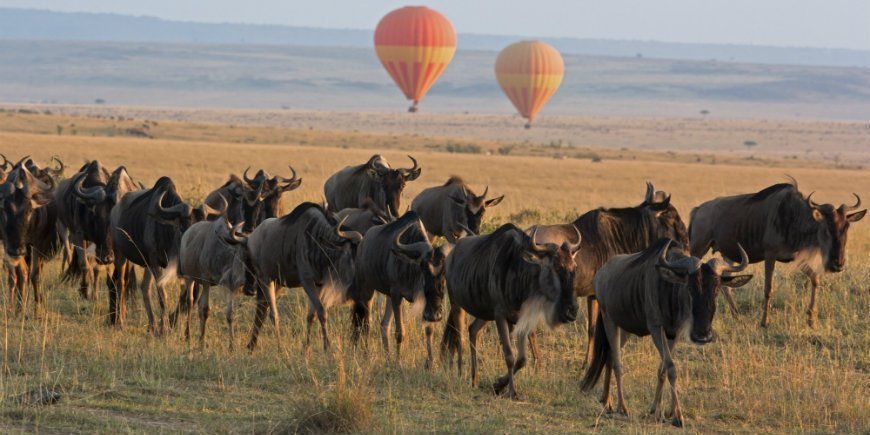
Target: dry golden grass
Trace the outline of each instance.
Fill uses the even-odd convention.
[[[401,368],[388,365],[373,330],[368,353],[350,348],[347,316],[344,308],[334,308],[330,326],[336,349],[326,355],[317,344],[307,359],[301,351],[305,306],[304,294],[292,288],[280,298],[284,334],[279,344],[268,326],[257,353],[228,352],[220,291],[214,291],[207,351],[186,344],[178,331],[162,339],[147,336],[141,303],[131,310],[130,326],[122,332],[104,327],[105,289],[95,303],[80,300],[72,285],[57,282],[58,264],[54,261],[47,272],[48,312],[39,319],[3,317],[0,427],[7,431],[98,432],[284,432],[334,430],[373,432],[665,432],[671,429],[644,416],[653,392],[653,375],[659,359],[648,339],[630,341],[625,353],[627,399],[633,414],[629,419],[603,416],[594,395],[579,392],[580,362],[585,350],[585,319],[541,335],[542,366],[521,371],[517,386],[525,401],[516,403],[492,395],[440,366],[429,372],[422,368],[425,350],[419,321],[411,319]],[[751,267],[757,278],[737,294],[741,315],[733,319],[721,305],[714,324],[720,339],[702,348],[682,343],[676,351],[682,402],[688,431],[700,432],[867,432],[870,428],[870,322],[865,314],[870,308],[870,224],[863,220],[850,230],[848,271],[824,277],[817,328],[807,328],[803,311],[809,298],[804,278],[780,266],[770,328],[757,327],[762,299],[760,267]],[[451,154],[412,147],[424,171],[420,179],[407,185],[405,204],[421,189],[442,182],[451,174],[463,175],[478,191],[488,184],[491,192],[507,196],[489,216],[489,223],[565,220],[596,206],[629,206],[641,201],[646,179],[670,193],[685,220],[694,204],[718,195],[752,191],[783,180],[783,173],[796,177],[803,191],[817,191],[815,198],[836,203],[850,200],[852,190],[870,199],[870,172],[827,168],[770,168],[746,165],[619,160],[557,159],[541,157]],[[287,210],[303,200],[320,200],[323,182],[334,170],[366,160],[377,148],[396,166],[408,163],[400,142],[371,132],[367,149],[356,148],[354,133],[313,132],[306,146],[284,138],[282,129],[264,143],[238,143],[226,137],[201,138],[203,125],[172,125],[174,139],[45,134],[24,118],[16,129],[0,120],[0,151],[11,158],[29,153],[41,162],[56,154],[74,167],[87,158],[97,158],[109,165],[125,164],[133,176],[149,185],[160,175],[169,175],[194,203],[233,173],[250,166],[284,174],[291,163],[304,179],[302,187],[284,197]],[[503,373],[504,362],[492,327],[482,337],[482,386]],[[63,395],[58,405],[39,407],[16,404],[15,396],[42,386],[52,387]],[[253,304],[246,298],[236,312],[239,350],[251,323]],[[337,141],[345,139],[348,147],[317,147],[319,140]],[[226,132],[229,126],[213,126],[215,131]],[[372,321],[380,319],[380,302]]]

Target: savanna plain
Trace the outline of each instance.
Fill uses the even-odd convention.
[[[540,333],[541,359],[517,374],[518,402],[495,396],[487,386],[505,371],[494,327],[481,335],[481,388],[471,388],[467,371],[462,377],[439,362],[430,370],[424,369],[425,347],[420,319],[407,317],[407,337],[400,364],[392,363],[380,347],[377,327],[371,331],[367,349],[352,347],[347,308],[334,307],[329,318],[334,348],[325,353],[316,339],[309,353],[303,352],[305,297],[301,289],[285,289],[279,300],[283,326],[280,341],[268,323],[254,354],[244,350],[255,304],[246,297],[236,309],[237,350],[228,350],[222,291],[212,291],[212,310],[205,350],[185,340],[180,327],[161,337],[150,337],[138,293],[131,299],[130,319],[124,331],[106,327],[107,299],[104,284],[94,302],[81,299],[74,284],[59,281],[60,261],[54,260],[46,272],[47,309],[39,316],[1,313],[0,431],[9,432],[244,432],[267,433],[339,431],[364,432],[586,432],[625,433],[670,432],[674,429],[647,416],[659,359],[650,339],[630,339],[623,356],[629,417],[604,415],[597,400],[600,384],[592,394],[579,391],[586,337],[584,309],[575,323]],[[22,111],[8,107],[0,114],[0,151],[12,160],[29,153],[40,163],[56,155],[68,164],[67,177],[87,159],[98,159],[108,166],[126,165],[131,175],[149,187],[160,175],[169,175],[193,206],[228,177],[250,166],[288,177],[291,164],[303,179],[302,187],[283,196],[285,213],[302,201],[321,201],[323,183],[331,173],[381,152],[394,166],[408,165],[407,153],[419,160],[423,176],[406,186],[403,207],[423,188],[443,183],[449,175],[461,175],[479,192],[486,186],[506,199],[488,213],[486,231],[508,221],[523,225],[569,221],[591,208],[632,206],[642,202],[646,181],[669,193],[687,224],[692,207],[715,196],[756,191],[793,175],[804,193],[815,191],[814,200],[838,204],[852,201],[851,191],[870,201],[866,126],[860,123],[795,121],[764,125],[758,121],[587,118],[570,145],[552,140],[512,140],[480,133],[446,137],[432,128],[398,133],[371,120],[361,130],[330,129],[325,121],[313,127],[271,125],[266,121],[179,121],[152,110],[146,119],[121,108],[83,115],[32,107]],[[759,328],[763,279],[760,264],[749,267],[755,278],[735,294],[740,313],[733,318],[721,299],[714,322],[717,340],[701,348],[684,342],[675,349],[680,391],[687,432],[867,432],[870,428],[870,291],[870,221],[854,223],[849,235],[847,270],[823,277],[818,318],[814,329],[806,325],[809,285],[800,272],[778,264],[770,327]],[[743,144],[745,137],[723,135],[737,125],[745,134],[763,134],[797,145],[794,152]],[[45,406],[26,404],[25,393],[43,388],[60,393],[60,402]],[[633,131],[632,141],[659,138],[664,145],[641,150],[633,143],[617,146],[620,128]],[[670,150],[665,139],[690,131],[692,143],[730,143],[697,151],[677,138]],[[169,309],[174,309],[180,285],[171,285]],[[377,300],[372,320],[377,325],[383,305]],[[615,145],[595,147],[607,137]],[[830,158],[839,151],[849,158]]]

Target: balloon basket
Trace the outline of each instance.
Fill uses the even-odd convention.
[[[408,112],[411,113],[416,113],[418,110],[418,108],[415,103],[415,105],[413,105],[408,108]]]

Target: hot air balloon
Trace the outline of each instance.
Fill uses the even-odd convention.
[[[384,67],[408,99],[413,101],[413,105],[409,108],[409,112],[416,112],[418,103],[447,66],[454,55],[456,44],[456,35],[452,24],[440,13],[426,7],[413,7],[409,6],[394,10],[383,17],[376,27],[374,41],[377,54]]]
[[[495,72],[499,85],[521,115],[529,121],[524,127],[529,128],[539,111],[555,92],[561,83],[564,73],[564,62],[558,51],[551,46],[540,41],[521,41],[508,46],[501,51],[496,59]]]

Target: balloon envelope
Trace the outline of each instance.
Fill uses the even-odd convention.
[[[564,73],[564,62],[558,51],[548,44],[538,41],[522,41],[510,45],[503,49],[498,55],[495,66],[495,74],[501,88],[522,116],[528,120],[527,129],[540,110],[556,91],[561,83]]]
[[[409,6],[397,9],[385,15],[377,25],[374,36],[375,49],[382,64],[406,97],[414,103],[410,110],[415,112],[417,104],[451,61],[456,47],[456,35],[452,24],[442,14],[426,7],[413,7]]]

